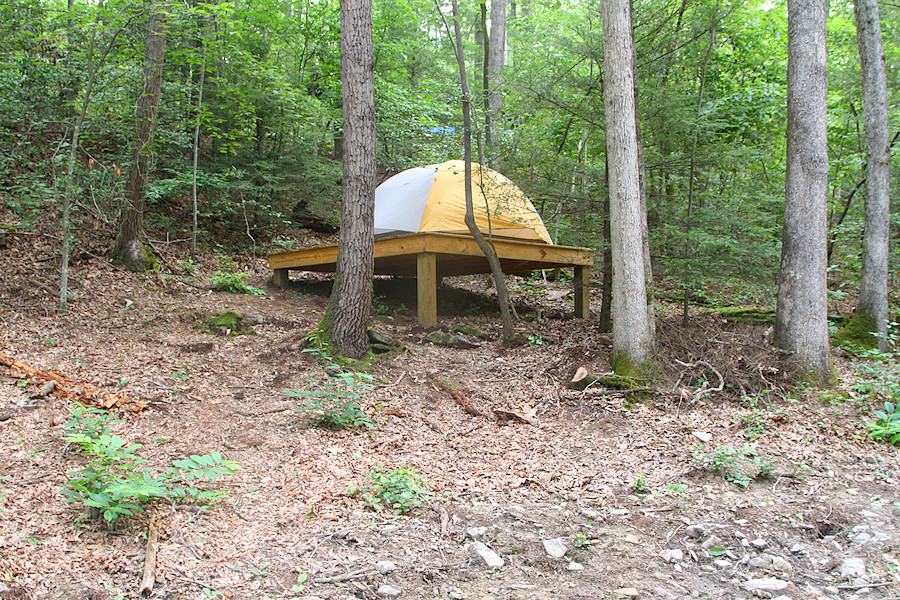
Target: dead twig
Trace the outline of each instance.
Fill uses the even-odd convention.
[[[712,388],[708,387],[708,382],[704,382],[698,390],[694,393],[692,401],[696,402],[705,394],[724,391],[724,379],[720,373],[711,365],[707,362],[702,360],[698,360],[692,363],[686,363],[676,359],[675,362],[686,368],[693,369],[699,367],[703,367],[709,370],[717,377],[719,384],[717,387]]]

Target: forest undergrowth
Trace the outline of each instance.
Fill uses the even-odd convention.
[[[900,505],[897,448],[869,437],[879,419],[889,430],[897,393],[893,359],[835,352],[842,383],[833,390],[810,390],[789,385],[783,356],[769,341],[770,322],[736,320],[707,306],[694,306],[688,327],[681,325],[680,305],[658,302],[660,380],[634,384],[634,392],[597,384],[580,393],[565,386],[580,365],[599,375],[608,372],[609,340],[594,320],[571,320],[567,283],[510,277],[520,320],[518,345],[501,343],[496,307],[482,276],[446,280],[439,294],[439,327],[463,324],[485,332],[468,350],[429,345],[414,318],[415,297],[404,282],[377,279],[374,328],[405,347],[367,369],[351,369],[307,348],[303,338],[322,316],[330,284],[327,276],[303,275],[287,289],[273,289],[264,257],[209,253],[192,264],[176,246],[161,246],[161,269],[140,276],[115,267],[91,244],[76,250],[68,312],[55,311],[56,239],[37,230],[5,237],[0,250],[0,354],[37,372],[28,376],[15,366],[0,369],[0,598],[138,598],[151,572],[149,597],[162,598],[676,598],[896,598],[900,593]],[[71,395],[89,387],[123,402],[98,421],[74,416]],[[233,312],[240,327],[209,327],[210,318]],[[216,291],[222,281],[245,284],[258,292]],[[41,375],[50,371],[61,379],[50,390]],[[104,500],[125,508],[104,517]]]

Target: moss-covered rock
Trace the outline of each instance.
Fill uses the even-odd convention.
[[[874,333],[877,331],[877,324],[874,318],[869,315],[857,312],[849,320],[844,327],[832,336],[832,344],[836,346],[841,346],[850,349],[872,349],[878,347],[878,340]]]
[[[461,323],[457,323],[450,327],[451,333],[459,333],[485,340],[490,339],[491,335],[488,333],[476,327]]]
[[[200,323],[197,328],[206,331],[215,335],[229,335],[233,336],[244,335],[255,335],[252,325],[245,319],[242,313],[235,311],[226,311]]]

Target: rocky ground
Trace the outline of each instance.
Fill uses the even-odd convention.
[[[156,471],[187,455],[219,452],[243,468],[202,486],[228,494],[205,508],[186,503],[156,503],[133,519],[119,518],[112,526],[90,518],[81,502],[66,503],[62,490],[87,459],[65,440],[70,403],[13,370],[0,369],[0,598],[139,598],[150,525],[159,533],[152,598],[460,599],[691,598],[900,599],[900,467],[897,449],[865,438],[877,401],[857,390],[858,371],[841,359],[842,385],[828,394],[787,388],[776,352],[764,342],[765,324],[732,324],[698,310],[686,329],[660,305],[660,359],[667,377],[649,393],[623,393],[599,387],[576,393],[563,387],[579,365],[607,372],[608,345],[594,322],[559,318],[568,308],[564,285],[515,279],[513,291],[524,317],[519,346],[501,344],[497,318],[480,277],[450,281],[441,292],[440,324],[467,323],[491,334],[475,348],[457,349],[429,344],[405,307],[415,306],[400,284],[378,281],[376,328],[407,348],[373,367],[374,388],[357,399],[374,428],[336,431],[315,427],[312,412],[297,410],[308,400],[284,394],[284,390],[333,390],[323,361],[303,350],[302,338],[317,321],[327,299],[327,284],[313,276],[262,296],[212,292],[208,276],[218,269],[250,272],[247,283],[266,288],[265,259],[207,258],[195,269],[171,257],[159,272],[138,276],[115,268],[101,258],[85,253],[73,266],[73,300],[65,315],[54,312],[52,241],[22,236],[0,251],[0,352],[18,362],[148,404],[141,412],[122,411],[113,429]],[[408,514],[374,510],[365,486],[390,474],[426,491]],[[253,332],[238,336],[198,330],[195,325],[226,310],[241,311]],[[723,392],[698,393],[717,383],[710,370],[677,364],[704,360],[726,378]]]

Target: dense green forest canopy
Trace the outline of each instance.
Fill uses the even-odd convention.
[[[170,240],[190,237],[195,123],[200,124],[197,182],[201,245],[241,239],[258,252],[304,241],[299,225],[309,213],[335,224],[340,194],[342,148],[338,1],[332,0],[225,0],[213,3],[157,1],[151,8],[165,12],[167,47],[146,219],[151,234],[164,229]],[[786,8],[781,0],[637,0],[634,5],[641,129],[656,280],[689,293],[716,288],[715,282],[742,280],[769,295],[774,290],[784,189],[786,42]],[[77,155],[74,230],[113,230],[122,206],[122,189],[141,81],[143,48],[151,5],[131,0],[5,0],[0,6],[0,202],[9,218],[1,227],[27,229],[35,217],[59,206],[67,152],[75,117],[86,108]],[[605,169],[601,25],[596,1],[531,0],[509,3],[505,66],[497,86],[503,98],[501,110],[491,117],[493,165],[528,193],[558,242],[601,248]],[[460,91],[447,29],[448,7],[425,0],[374,0],[374,30],[380,179],[411,166],[458,158],[462,155]],[[864,195],[857,191],[866,174],[861,82],[852,3],[832,3],[829,24],[830,263],[836,287],[858,271]],[[485,43],[490,32],[489,12],[473,2],[461,5],[466,57],[480,115],[475,124],[483,132]],[[892,137],[900,128],[900,8],[885,2],[882,12]],[[93,95],[85,96],[88,77],[95,76]]]

